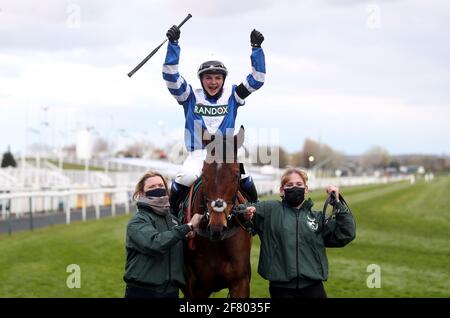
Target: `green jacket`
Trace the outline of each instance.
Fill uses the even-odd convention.
[[[253,219],[255,228],[261,240],[260,254],[258,271],[261,276],[275,285],[286,287],[301,288],[315,281],[327,280],[328,274],[328,263],[325,247],[343,247],[355,238],[356,227],[351,211],[341,202],[337,203],[338,212],[334,218],[322,225],[323,216],[321,212],[310,211],[313,205],[312,199],[306,199],[299,209],[293,208],[284,202],[276,201],[264,201],[253,204],[256,208],[256,213]]]
[[[159,291],[172,291],[185,284],[183,272],[183,245],[182,241],[190,229],[188,225],[178,225],[178,221],[170,212],[165,215],[160,215],[152,211],[151,208],[141,208],[128,223],[126,237],[126,262],[124,280],[127,284],[150,288]]]

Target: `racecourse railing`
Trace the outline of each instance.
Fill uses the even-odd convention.
[[[110,209],[108,215],[116,216],[116,207],[120,206],[128,214],[130,210],[131,199],[133,187],[128,185],[126,186],[113,186],[90,188],[86,187],[82,188],[78,187],[53,189],[39,190],[12,188],[0,191],[0,233],[5,232],[12,233],[12,222],[29,218],[29,228],[33,229],[33,219],[36,215],[41,216],[58,216],[60,223],[64,223],[61,216],[65,215],[65,224],[71,224],[72,213],[78,213],[76,217],[84,222],[87,218],[87,209],[94,210],[96,220],[101,217],[101,209]],[[310,189],[323,188],[331,184],[338,186],[349,186],[387,183],[408,180],[413,183],[413,176],[375,177],[352,177],[330,178],[316,178],[312,175],[309,184]],[[260,195],[269,194],[275,194],[279,192],[279,176],[270,178],[255,180],[256,187]]]
[[[100,208],[105,206],[110,207],[110,215],[115,216],[117,205],[123,205],[126,214],[130,213],[130,206],[132,189],[125,187],[120,187],[116,188],[76,189],[71,189],[40,191],[28,191],[20,192],[0,193],[0,206],[1,220],[8,223],[8,233],[12,233],[11,224],[14,214],[14,219],[21,219],[27,214],[30,220],[30,229],[33,230],[33,219],[36,213],[43,214],[47,212],[60,213],[65,213],[65,223],[70,225],[72,213],[81,210],[81,220],[86,221],[87,207],[94,207],[96,219],[100,219]],[[24,205],[28,205],[26,210]]]

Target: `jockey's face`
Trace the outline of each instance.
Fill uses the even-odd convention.
[[[207,92],[210,96],[214,96],[220,92],[224,83],[224,75],[222,74],[204,74],[201,78],[202,85],[203,87]]]
[[[157,176],[153,176],[155,177],[150,177],[145,180],[143,191],[144,193],[150,190],[155,190],[153,189],[161,188],[165,189],[165,186],[163,181],[161,177]]]

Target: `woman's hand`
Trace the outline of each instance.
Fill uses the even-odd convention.
[[[256,208],[254,207],[247,207],[246,210],[243,215],[246,220],[251,220],[256,212]]]
[[[326,189],[327,194],[331,194],[333,191],[335,194],[336,202],[339,202],[339,188],[335,186],[331,185],[329,185]]]
[[[202,221],[203,215],[201,214],[195,213],[197,214],[194,214],[189,223],[191,224],[194,230],[196,230],[199,226],[201,219]]]
[[[189,239],[195,237],[196,232],[195,231],[199,226],[199,224],[203,216],[202,214],[194,214],[190,221],[190,222],[186,223],[191,226],[192,226],[193,230],[189,232],[184,236]]]

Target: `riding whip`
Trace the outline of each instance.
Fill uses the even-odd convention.
[[[128,77],[131,77],[136,72],[153,56],[161,47],[168,40],[167,38],[158,46],[145,58],[130,72],[128,73]],[[189,13],[185,19],[178,25],[178,28],[181,28],[182,25],[193,16]]]

